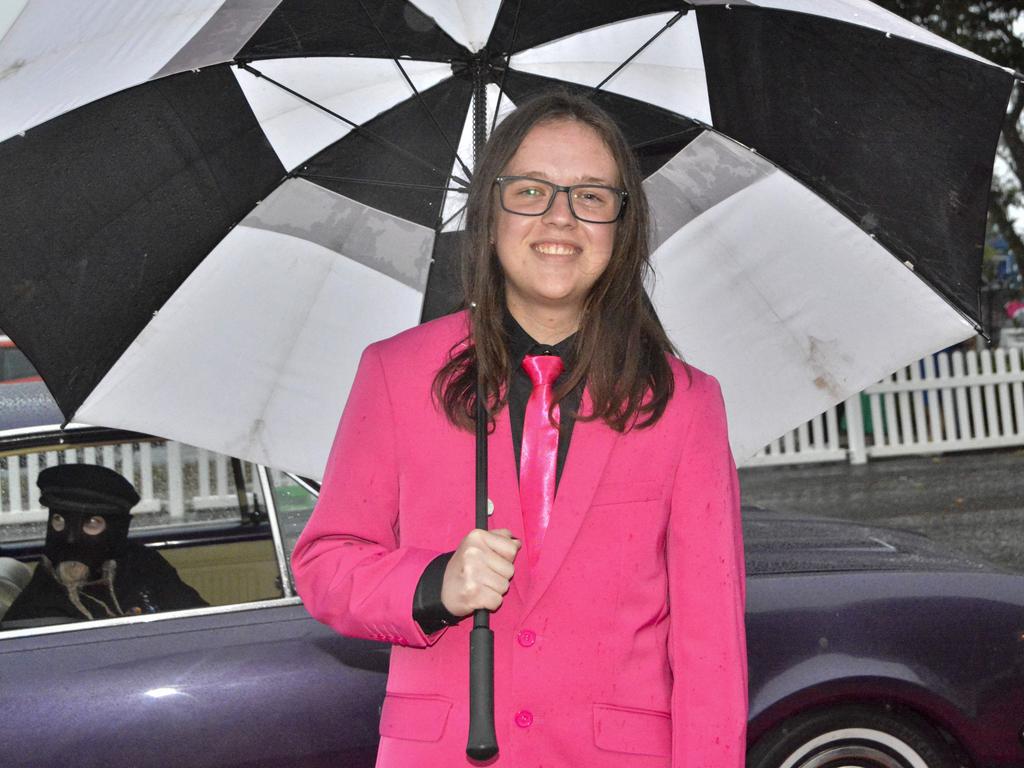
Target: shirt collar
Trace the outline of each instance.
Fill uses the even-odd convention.
[[[538,342],[529,335],[506,309],[504,316],[504,327],[508,341],[508,350],[514,371],[520,366],[524,357],[529,354],[554,354],[561,357],[567,369],[571,366],[573,347],[577,333],[572,334],[554,345],[549,345]]]

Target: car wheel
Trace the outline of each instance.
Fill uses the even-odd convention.
[[[958,764],[941,735],[925,721],[915,715],[858,705],[845,705],[815,711],[794,717],[760,739],[748,755],[747,768],[838,768],[842,766],[856,766],[860,768],[957,768]]]

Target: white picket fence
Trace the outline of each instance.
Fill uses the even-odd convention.
[[[999,348],[977,352],[940,353],[923,359],[899,371],[856,396],[818,416],[765,447],[753,457],[743,462],[743,467],[833,461],[865,462],[870,458],[996,448],[1024,445],[1024,350]]]
[[[0,526],[46,520],[47,512],[40,504],[36,480],[41,469],[61,463],[80,463],[99,464],[118,471],[131,481],[140,495],[141,501],[133,510],[134,514],[158,512],[167,512],[172,519],[184,519],[186,512],[218,508],[237,508],[238,500],[230,470],[230,459],[226,456],[174,442],[156,440],[112,445],[77,447],[7,457],[2,461],[6,465],[0,473]],[[243,462],[243,472],[250,501],[257,490],[253,465]]]
[[[1018,446],[1024,446],[1024,349],[1000,349],[932,355],[905,368],[854,397],[799,426],[744,462],[742,466],[756,466],[845,461],[857,464],[872,458]],[[178,443],[153,441],[54,450],[0,458],[0,525],[45,521],[47,511],[39,505],[36,479],[42,468],[59,463],[98,463],[116,470],[132,481],[142,498],[135,513],[167,512],[171,519],[183,518],[188,511],[238,507],[228,457]],[[250,498],[258,491],[253,465],[242,463]]]

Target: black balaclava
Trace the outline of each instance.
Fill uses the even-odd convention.
[[[130,510],[140,499],[130,483],[114,470],[94,465],[66,464],[46,468],[38,476],[37,484],[42,492],[40,502],[49,509],[44,553],[56,569],[63,562],[80,562],[87,566],[94,577],[99,575],[103,563],[120,557],[126,548],[130,521]]]

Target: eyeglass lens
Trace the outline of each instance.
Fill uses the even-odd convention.
[[[508,211],[525,215],[539,215],[545,213],[552,204],[552,199],[556,192],[556,186],[542,180],[526,178],[504,179],[500,185],[502,197],[502,206]],[[602,186],[575,185],[569,188],[570,209],[577,218],[595,222],[612,222],[618,217],[621,206],[621,196],[617,190]]]

